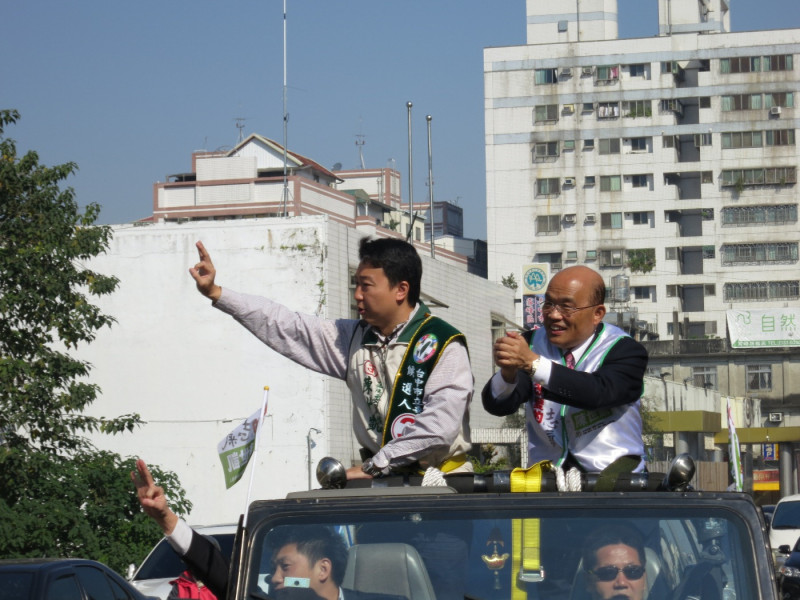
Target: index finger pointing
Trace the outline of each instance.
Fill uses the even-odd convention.
[[[137,459],[136,464],[136,468],[138,473],[139,479],[137,486],[140,481],[145,487],[150,487],[154,485],[154,481],[151,474],[148,469],[146,463],[141,459]]]
[[[200,260],[202,261],[211,260],[208,252],[203,245],[202,241],[198,241],[196,244]]]

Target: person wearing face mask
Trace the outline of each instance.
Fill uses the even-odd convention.
[[[525,404],[529,465],[546,460],[564,469],[574,467],[583,472],[601,472],[610,468],[617,472],[638,472],[644,470],[642,424],[639,408],[648,356],[646,349],[619,328],[603,322],[605,286],[600,274],[584,266],[575,266],[561,270],[550,280],[542,307],[543,327],[521,333],[511,332],[494,344],[494,358],[499,369],[484,387],[482,394],[483,407],[491,414],[501,416],[513,414]]]

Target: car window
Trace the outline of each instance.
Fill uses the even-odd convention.
[[[109,582],[104,572],[92,566],[76,566],[76,571],[78,578],[86,593],[89,600],[113,600],[114,596]]]
[[[418,564],[421,581],[430,581],[435,599],[442,600],[469,597],[484,600],[509,600],[523,572],[531,597],[547,600],[588,600],[587,581],[594,576],[584,564],[583,550],[591,534],[604,530],[620,531],[631,528],[643,544],[645,573],[639,580],[647,586],[647,600],[696,597],[711,598],[759,598],[758,570],[754,562],[749,527],[733,511],[720,518],[698,508],[663,507],[632,512],[622,508],[567,510],[534,507],[504,511],[496,507],[491,511],[433,511],[363,514],[344,522],[329,515],[319,518],[319,524],[310,526],[308,516],[295,522],[264,528],[254,534],[255,555],[247,562],[253,566],[247,577],[249,594],[269,593],[270,577],[281,565],[273,566],[273,558],[295,532],[322,526],[335,533],[349,550],[344,587],[375,594],[384,593],[415,599],[409,575],[397,580],[392,579],[406,561],[409,574]]]
[[[796,528],[800,528],[800,501],[791,501],[789,502],[782,502],[777,505],[771,521],[771,526],[773,529]]]
[[[76,579],[73,575],[69,575],[58,578],[49,585],[46,594],[46,600],[82,600],[80,588]]]
[[[131,596],[112,576],[108,576],[108,581],[112,589],[113,596],[114,600],[130,600]]]
[[[134,581],[169,578],[177,578],[187,567],[165,539],[162,539],[143,563],[134,577]],[[230,561],[234,540],[234,534],[230,534],[216,534],[212,536],[218,541],[222,554]]]
[[[0,589],[5,600],[28,600],[31,586],[33,581],[33,574],[29,572],[0,572]]]

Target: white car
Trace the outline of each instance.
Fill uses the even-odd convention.
[[[770,546],[778,569],[788,554],[782,554],[777,551],[782,546],[794,547],[800,535],[800,494],[783,497],[777,503],[770,523],[769,534]]]
[[[171,581],[175,580],[187,567],[168,543],[166,538],[162,538],[156,545],[137,569],[132,563],[129,568],[129,579],[132,585],[144,594],[166,600],[172,588]],[[217,540],[224,555],[230,560],[237,526],[231,523],[230,525],[205,526],[192,527],[196,531],[204,535],[213,537]]]

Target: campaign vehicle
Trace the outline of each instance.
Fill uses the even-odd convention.
[[[227,597],[231,600],[256,600],[273,596],[269,585],[276,541],[286,529],[311,524],[335,528],[350,549],[343,587],[368,595],[385,594],[410,600],[520,600],[524,599],[585,600],[592,598],[592,580],[610,580],[584,566],[583,549],[587,536],[599,528],[635,528],[645,545],[644,571],[619,569],[646,585],[646,600],[742,600],[779,598],[764,522],[750,496],[741,493],[691,491],[687,484],[691,476],[686,457],[683,464],[676,462],[668,475],[623,475],[610,482],[593,474],[580,476],[580,491],[557,491],[564,487],[560,472],[547,472],[521,482],[507,471],[481,475],[455,475],[444,478],[444,485],[420,486],[421,477],[414,475],[348,482],[342,489],[344,468],[319,465],[318,478],[325,489],[290,494],[286,499],[253,501],[238,531],[233,551]],[[534,491],[509,491],[521,487]]]
[[[76,559],[59,559],[38,558],[34,559],[14,559],[0,560],[0,599],[9,600],[155,600],[135,589],[119,575],[104,564],[92,560]]]

